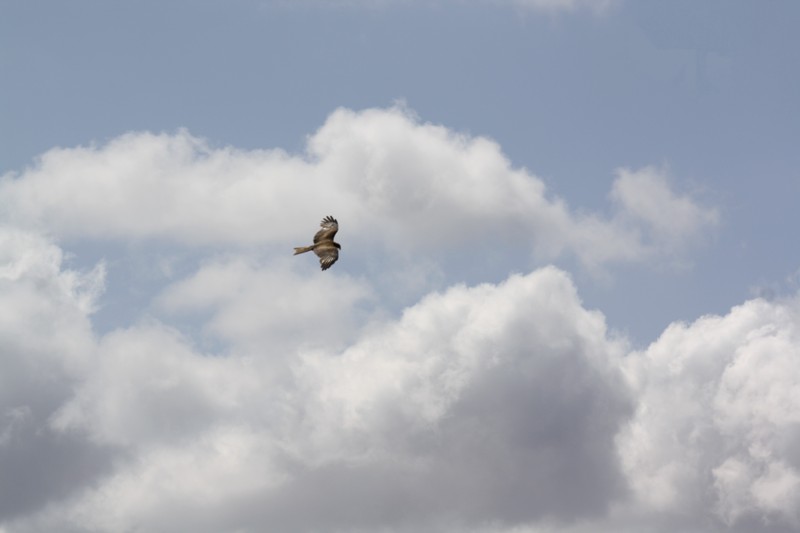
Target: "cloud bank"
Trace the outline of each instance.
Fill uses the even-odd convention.
[[[699,205],[693,198],[672,191],[667,174],[657,168],[621,169],[613,185],[614,215],[584,214],[569,208],[563,200],[547,192],[544,182],[527,170],[513,167],[496,143],[487,138],[463,135],[441,126],[421,122],[405,109],[395,108],[356,112],[344,109],[334,112],[317,132],[309,137],[305,155],[291,155],[279,150],[249,151],[213,147],[184,131],[173,134],[130,133],[101,146],[50,150],[20,176],[6,176],[0,183],[0,193],[8,205],[3,217],[11,224],[44,233],[68,242],[80,239],[167,240],[184,246],[287,245],[307,239],[309,222],[330,211],[347,220],[348,239],[360,247],[398,259],[438,250],[464,254],[476,243],[503,251],[511,247],[533,253],[545,261],[570,254],[590,269],[617,262],[644,261],[680,251],[717,222],[716,210]]]
[[[129,134],[97,146],[49,151],[27,170],[2,179],[3,219],[0,237],[0,469],[0,529],[10,532],[58,531],[438,531],[506,532],[665,531],[793,531],[800,527],[800,373],[800,297],[745,302],[728,313],[670,325],[649,347],[634,351],[625,338],[607,329],[602,311],[586,309],[570,276],[563,268],[536,264],[570,256],[591,271],[623,262],[648,263],[686,253],[717,223],[718,213],[675,189],[663,169],[618,169],[607,213],[581,213],[553,195],[532,172],[512,166],[495,142],[419,121],[405,109],[361,111],[338,110],[309,138],[306,154],[215,148],[183,131],[173,135]],[[308,240],[319,217],[331,212],[342,221],[343,259],[329,272],[287,256],[287,250]],[[148,302],[125,323],[105,330],[95,327],[125,280]],[[186,258],[179,268],[156,268],[161,277],[119,277],[166,250]],[[496,283],[455,283],[462,267],[505,269]],[[110,254],[103,262],[81,262],[80,251],[99,247]],[[405,296],[403,308],[387,303],[388,286]]]

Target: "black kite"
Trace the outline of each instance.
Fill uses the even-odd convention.
[[[333,241],[334,237],[338,230],[338,223],[336,219],[331,216],[327,216],[320,223],[321,229],[315,234],[312,246],[300,247],[294,247],[294,255],[300,254],[313,250],[319,258],[321,269],[324,271],[331,267],[338,259],[338,252],[341,247],[339,244]]]

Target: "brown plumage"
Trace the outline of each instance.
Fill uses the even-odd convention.
[[[341,246],[333,240],[338,230],[338,221],[331,216],[327,216],[320,223],[321,229],[315,234],[312,246],[300,247],[294,247],[294,255],[300,254],[313,250],[319,258],[321,269],[324,271],[331,267],[338,259],[338,252]]]

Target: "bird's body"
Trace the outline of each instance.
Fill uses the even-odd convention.
[[[298,247],[294,247],[294,255],[312,251],[319,257],[321,269],[326,270],[332,266],[338,259],[338,252],[341,246],[333,240],[338,230],[338,223],[336,219],[331,216],[327,216],[320,223],[321,229],[315,234],[312,246]]]

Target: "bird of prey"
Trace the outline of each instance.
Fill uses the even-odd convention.
[[[338,259],[338,252],[341,246],[333,240],[338,230],[338,223],[336,219],[331,216],[327,216],[320,223],[321,229],[315,234],[312,246],[298,247],[294,247],[294,255],[300,254],[313,250],[319,258],[321,269],[324,271],[331,267]]]

